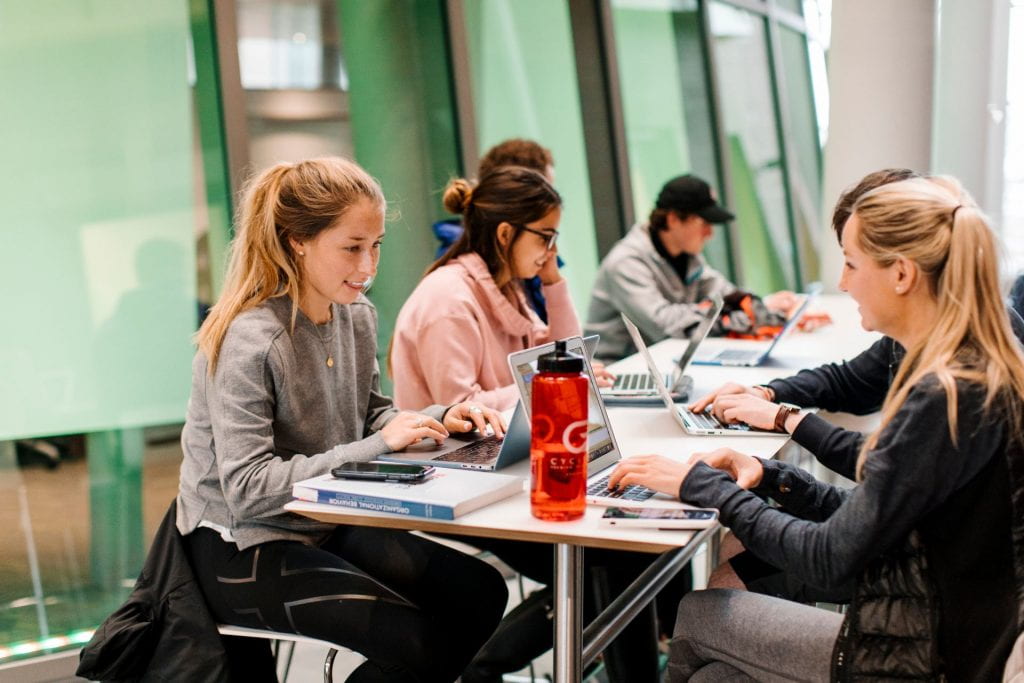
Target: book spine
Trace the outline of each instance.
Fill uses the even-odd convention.
[[[355,508],[388,513],[436,519],[449,520],[454,519],[454,511],[452,507],[427,503],[407,501],[348,493],[316,490],[316,502],[341,507]]]

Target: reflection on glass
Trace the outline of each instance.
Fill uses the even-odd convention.
[[[247,89],[317,89],[324,86],[348,90],[348,80],[333,31],[324,32],[324,22],[333,20],[333,0],[238,0],[237,11],[241,84]]]
[[[738,240],[736,248],[741,255],[742,275],[739,285],[762,294],[794,285],[793,252],[789,232],[782,164],[767,52],[764,18],[716,1],[708,4],[711,33],[711,40],[727,145],[726,149],[731,185],[730,207],[737,216]]]
[[[779,30],[780,56],[784,74],[788,121],[786,134],[793,157],[790,161],[791,194],[803,282],[818,280],[818,268],[820,209],[822,197],[821,178],[821,157],[807,43],[803,35],[780,25]]]
[[[638,220],[645,220],[662,185],[668,180],[683,173],[693,173],[717,185],[718,179],[704,58],[701,42],[701,23],[696,0],[671,3],[639,3],[632,0],[614,0],[613,18],[631,181]],[[724,272],[729,272],[723,231],[716,230],[715,236],[705,249],[710,263]]]
[[[4,96],[0,98],[0,144],[9,172],[0,186],[0,203],[4,208],[4,248],[0,250],[0,289],[5,292],[5,326],[0,338],[0,573],[0,663],[75,646],[124,599],[140,568],[148,513],[143,502],[144,426],[182,421],[189,392],[192,333],[196,330],[195,206],[193,176],[193,118],[185,52],[189,30],[188,3],[151,3],[143,13],[131,2],[84,3],[74,0],[34,3],[0,0],[0,70],[4,75]],[[169,488],[151,500],[162,516],[175,489]],[[170,462],[174,480],[180,453],[172,440]]]

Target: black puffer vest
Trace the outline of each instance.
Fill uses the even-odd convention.
[[[832,679],[836,681],[859,681],[886,678],[927,681],[943,680],[939,673],[941,664],[934,635],[938,630],[938,611],[936,593],[928,574],[927,558],[919,535],[915,530],[901,548],[888,552],[871,563],[860,577],[834,650]]]

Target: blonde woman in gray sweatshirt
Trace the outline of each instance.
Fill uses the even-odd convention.
[[[184,537],[196,577],[215,619],[223,623],[302,634],[336,643],[367,657],[348,681],[454,681],[499,622],[508,594],[497,571],[479,560],[407,532],[323,524],[284,511],[294,482],[324,473],[345,461],[366,461],[429,437],[442,442],[450,432],[490,426],[500,435],[504,425],[496,412],[470,402],[399,412],[381,391],[376,356],[377,311],[363,293],[375,275],[384,233],[385,200],[378,184],[358,165],[334,157],[273,166],[251,181],[244,197],[225,289],[199,332],[183,446],[177,525]],[[273,681],[274,667],[268,656],[228,649],[233,676]]]

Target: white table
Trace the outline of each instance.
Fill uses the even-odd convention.
[[[448,522],[327,506],[296,501],[286,505],[286,509],[329,523],[391,528],[550,543],[555,545],[555,680],[560,683],[580,680],[582,669],[693,555],[702,542],[711,539],[716,529],[699,532],[609,528],[598,524],[604,508],[589,506],[583,519],[571,522],[545,522],[530,516],[528,493],[524,492]],[[861,331],[855,304],[845,296],[823,296],[819,305],[831,314],[836,324],[810,333],[793,332],[778,344],[768,365],[756,368],[730,368],[692,365],[686,372],[694,377],[696,397],[730,380],[752,385],[788,375],[801,368],[852,357],[869,346],[878,336]],[[774,456],[789,439],[783,435],[702,437],[686,435],[664,408],[613,407],[608,410],[622,454],[658,453],[683,460],[695,452],[727,447],[766,457]],[[584,632],[581,617],[582,550],[583,546],[657,553],[662,554],[643,575]],[[667,340],[653,346],[652,353],[666,368],[686,344],[680,340]],[[640,370],[644,367],[640,358],[632,357],[614,365],[614,370]],[[529,463],[524,461],[502,472],[529,477]],[[709,338],[706,345],[749,343]]]

